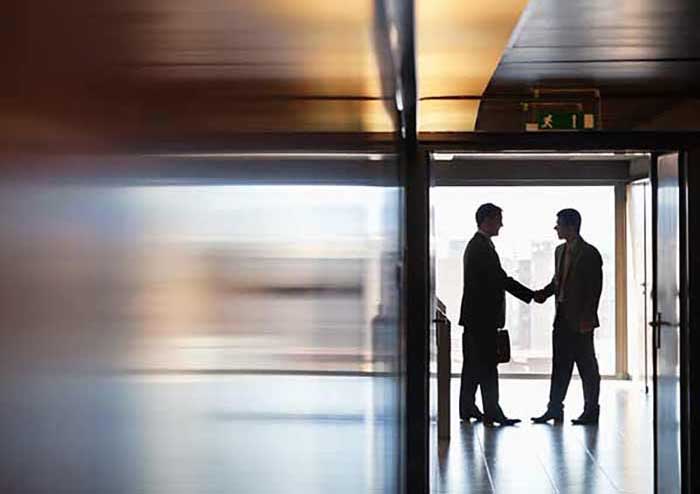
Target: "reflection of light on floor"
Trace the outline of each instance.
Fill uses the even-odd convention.
[[[642,494],[653,492],[653,397],[644,394],[642,381],[603,381],[601,388],[601,409],[600,424],[596,427],[578,427],[570,424],[569,419],[577,416],[584,409],[580,382],[572,381],[565,404],[566,421],[560,426],[530,424],[529,417],[539,415],[544,411],[548,398],[549,382],[545,380],[500,379],[500,402],[507,416],[523,418],[523,423],[517,426],[492,430],[484,428],[482,424],[467,425],[460,423],[458,415],[459,379],[453,379],[451,389],[452,420],[450,441],[437,446],[437,422],[431,422],[431,485],[439,492],[461,491],[467,484],[473,493],[510,492],[633,492]],[[431,380],[431,389],[435,389],[435,380]]]
[[[219,492],[263,493],[312,492],[325,493],[392,492],[398,476],[398,442],[394,442],[398,425],[398,382],[395,378],[257,375],[209,375],[189,376],[173,375],[63,378],[48,377],[44,387],[25,386],[24,393],[14,393],[0,412],[0,417],[13,433],[5,439],[4,447],[21,449],[22,455],[8,455],[3,461],[3,480],[21,482],[23,492],[49,493],[138,492],[170,493]],[[27,468],[44,475],[26,476]],[[33,413],[16,413],[24,409]]]

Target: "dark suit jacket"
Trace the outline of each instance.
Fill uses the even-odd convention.
[[[565,302],[558,305],[558,317],[563,317],[568,325],[577,330],[582,322],[590,322],[593,328],[600,326],[597,312],[602,288],[602,257],[596,248],[579,238],[577,246],[572,255],[569,271],[564,285]],[[544,289],[546,296],[555,295],[559,292],[559,286],[563,270],[563,256],[566,244],[561,244],[555,250],[555,273],[553,279]]]
[[[469,242],[465,250],[463,258],[464,275],[463,280],[463,294],[459,324],[463,326],[468,330],[477,332],[490,331],[495,334],[495,329],[505,326],[505,291],[526,302],[530,302],[534,293],[528,288],[508,276],[502,268],[500,263],[499,256],[486,237],[477,232]]]

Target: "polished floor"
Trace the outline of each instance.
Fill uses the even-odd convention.
[[[3,443],[0,458],[0,494],[344,494],[397,492],[399,437],[396,380],[382,377],[289,375],[125,375],[112,377],[82,376],[47,377],[24,376],[22,380],[0,379],[0,437]]]
[[[565,405],[566,418],[562,425],[538,425],[530,423],[529,417],[542,413],[546,404],[549,384],[546,380],[501,379],[501,403],[506,415],[523,419],[522,423],[515,427],[487,428],[482,425],[460,423],[456,409],[460,379],[452,379],[452,433],[450,441],[438,441],[436,422],[431,423],[431,492],[456,494],[469,493],[583,493],[587,494],[628,493],[642,494],[653,492],[653,456],[652,397],[645,395],[641,384],[627,381],[603,381],[601,385],[601,413],[599,426],[573,426],[569,420],[578,416],[582,409],[581,384],[577,379],[572,381]]]
[[[218,375],[28,376],[0,379],[0,434],[4,448],[0,464],[0,491],[4,494],[175,494],[398,493],[399,471],[398,385],[395,378],[355,376],[262,375]],[[606,381],[602,382],[602,415],[599,427],[532,425],[527,421],[515,427],[497,429],[461,424],[455,412],[452,440],[438,444],[432,423],[431,487],[433,493],[650,493],[652,478],[651,403],[635,383]],[[509,415],[525,418],[541,411],[547,397],[547,381],[502,380],[502,405]],[[573,381],[566,411],[572,417],[580,411],[580,381]],[[452,382],[455,408],[459,381]]]

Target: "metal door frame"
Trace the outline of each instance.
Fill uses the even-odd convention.
[[[482,158],[476,153],[478,159],[459,156],[455,160],[464,162],[465,166],[458,171],[449,170],[450,176],[442,176],[438,179],[432,175],[431,187],[451,186],[456,187],[509,186],[545,186],[549,187],[570,186],[605,186],[614,188],[613,224],[615,276],[613,282],[615,289],[615,357],[614,372],[600,375],[603,380],[621,380],[630,379],[627,357],[627,345],[628,329],[627,325],[626,230],[627,221],[626,214],[627,201],[626,188],[634,178],[629,174],[629,166],[635,160],[643,159],[651,164],[652,153],[646,153],[643,158],[635,156],[617,157],[603,157],[575,162],[566,162],[563,156],[550,157],[543,153],[537,160],[519,155],[506,160]],[[499,373],[502,377],[518,379],[549,379],[549,372],[545,373]],[[553,165],[561,165],[558,174],[555,178],[542,178],[543,168],[549,168]],[[494,170],[494,179],[487,178],[482,170],[489,167],[498,167],[502,162],[504,170]],[[526,169],[525,173],[518,171],[518,178],[510,178],[508,174],[510,170],[521,169]],[[593,173],[589,176],[582,170],[576,167],[590,167]],[[533,171],[540,175],[531,179],[524,176]],[[468,171],[470,165],[481,169],[474,174]],[[437,158],[429,156],[432,171]],[[561,173],[561,168],[569,168],[566,173]],[[454,371],[453,377],[459,376],[460,372]],[[431,279],[434,285],[434,273],[431,273]],[[537,164],[530,167],[532,160]],[[515,168],[511,165],[518,163]]]
[[[659,212],[658,196],[656,192],[659,183],[658,174],[658,160],[662,155],[675,154],[674,152],[654,152],[652,158],[650,173],[651,199],[651,230],[652,271],[651,275],[652,285],[651,299],[652,305],[652,319],[658,325],[657,315],[659,311],[656,284],[659,272],[658,253],[658,218]],[[683,227],[686,214],[683,207],[686,189],[680,185],[684,183],[685,177],[684,169],[687,161],[683,152],[677,152],[678,156],[677,168],[679,185],[679,262],[680,266],[679,279],[679,289],[682,295],[687,289],[687,281],[682,273],[687,270],[688,261],[684,263],[684,256],[687,261],[688,251]],[[655,474],[658,470],[659,452],[656,446],[656,439],[658,432],[658,409],[656,400],[659,385],[657,373],[659,340],[661,336],[655,326],[652,331],[652,368],[655,372],[652,376],[652,384],[654,392],[653,414],[654,442],[654,491],[659,492],[658,476]],[[682,340],[683,328],[688,328],[688,320],[686,313],[688,303],[685,297],[680,296],[680,311],[681,333],[679,337],[679,347],[681,375],[681,401],[680,408],[682,416],[685,407],[683,390],[683,372],[688,368],[684,365],[683,352],[687,347]],[[681,453],[681,471],[683,470],[683,427],[681,423],[680,439]],[[682,492],[686,492],[683,488],[683,476],[681,472],[681,485]],[[685,256],[682,254],[685,248]]]
[[[426,214],[411,215],[412,211],[428,211],[428,190],[431,182],[422,175],[429,165],[428,153],[432,151],[497,152],[519,151],[536,152],[635,151],[650,152],[678,152],[681,163],[681,246],[680,259],[681,289],[687,293],[681,299],[681,334],[680,343],[681,373],[681,472],[682,492],[689,493],[700,487],[698,479],[691,476],[693,444],[700,444],[697,427],[692,428],[691,411],[698,409],[700,393],[700,362],[692,365],[690,356],[693,345],[696,353],[700,353],[700,336],[690,331],[690,324],[700,320],[700,256],[690,258],[689,253],[693,246],[700,248],[700,133],[634,132],[595,132],[579,133],[567,132],[545,133],[420,133],[414,154],[410,148],[408,155],[418,158],[404,160],[403,165],[409,172],[421,174],[421,179],[409,185],[414,190],[406,199],[420,202],[406,208],[406,232],[407,246],[418,245],[428,250],[424,243],[428,240],[429,219]],[[424,357],[429,351],[428,338],[407,339],[407,373],[406,387],[407,419],[413,425],[405,430],[409,442],[412,434],[418,434],[421,439],[428,436],[429,394],[426,384],[429,363]],[[407,472],[406,492],[422,492],[429,479],[429,445],[422,441],[424,450],[415,455],[425,464],[411,475]],[[426,290],[425,278],[404,284],[408,300],[423,306],[424,313],[429,312],[430,298]],[[409,448],[407,461],[411,464],[413,454]],[[419,410],[423,410],[423,417],[411,416]],[[428,273],[430,263],[427,259],[423,270]],[[424,330],[427,336],[429,328],[426,323]]]

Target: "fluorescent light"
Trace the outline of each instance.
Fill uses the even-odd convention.
[[[182,159],[286,159],[327,159],[350,160],[358,160],[363,159],[373,161],[379,161],[396,158],[396,154],[386,153],[360,153],[348,152],[344,153],[320,152],[316,153],[274,152],[222,152],[220,153],[175,153],[153,154],[146,155],[146,157],[171,158]]]
[[[621,153],[607,152],[571,152],[567,153],[559,152],[511,152],[506,151],[496,153],[472,152],[458,152],[454,153],[436,152],[431,152],[431,158],[435,161],[452,161],[456,159],[521,159],[525,160],[548,159],[605,159],[622,158],[627,159],[639,157],[649,157],[650,153],[630,152]]]

